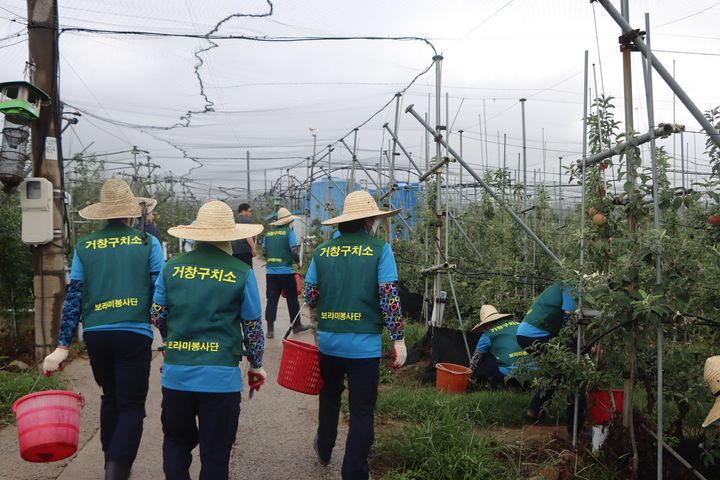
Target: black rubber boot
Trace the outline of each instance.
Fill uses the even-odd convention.
[[[130,474],[131,466],[129,463],[120,461],[113,461],[111,460],[106,462],[105,480],[128,480]]]
[[[266,338],[270,339],[274,338],[274,324],[268,324],[267,327]]]

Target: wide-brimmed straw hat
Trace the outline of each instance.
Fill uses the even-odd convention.
[[[512,314],[505,314],[499,313],[495,307],[491,305],[486,304],[481,307],[480,314],[480,322],[472,328],[471,332],[475,332],[482,326],[495,321],[512,316]]]
[[[368,218],[383,218],[395,215],[401,210],[399,209],[388,211],[383,211],[379,209],[376,202],[368,192],[363,190],[359,190],[350,193],[345,197],[343,211],[341,215],[328,219],[322,222],[323,225],[333,225],[350,221]]]
[[[134,218],[142,216],[142,203],[145,203],[146,209],[146,213],[151,211],[156,206],[157,201],[153,199],[135,196],[126,182],[120,179],[113,178],[106,181],[101,188],[100,197],[100,202],[92,204],[80,210],[79,215],[83,218],[90,220],[106,220],[113,219]]]
[[[706,383],[715,397],[715,402],[701,426],[705,428],[720,418],[720,356],[713,356],[706,359],[704,370],[704,379]]]
[[[286,225],[298,219],[299,217],[292,214],[287,208],[281,207],[277,213],[277,220],[270,223],[270,225],[277,226],[281,226]]]
[[[168,229],[168,233],[175,237],[197,241],[215,242],[239,240],[255,236],[263,231],[263,226],[258,224],[235,224],[233,211],[230,206],[221,201],[210,201],[201,206],[198,212],[196,220],[193,224],[176,226]]]

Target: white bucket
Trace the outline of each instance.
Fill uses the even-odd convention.
[[[603,444],[607,437],[609,429],[607,425],[596,425],[592,427],[592,453],[598,453]]]

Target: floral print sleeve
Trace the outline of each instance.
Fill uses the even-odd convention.
[[[261,317],[254,320],[242,320],[241,323],[243,331],[243,340],[249,362],[252,368],[262,368],[264,348],[264,337]]]
[[[161,335],[163,342],[166,341],[167,333],[167,319],[168,309],[167,305],[162,305],[157,303],[153,303],[151,307],[151,313],[150,311],[151,321],[152,325],[156,327],[159,331]]]
[[[304,298],[305,302],[309,307],[313,308],[317,307],[319,299],[319,289],[317,284],[306,282],[305,287],[304,294]]]
[[[81,314],[82,306],[83,282],[80,280],[71,280],[68,286],[67,291],[63,305],[62,310],[58,343],[61,346],[68,347],[71,343],[77,329]]]
[[[404,339],[404,326],[398,289],[397,287],[398,281],[380,283],[378,290],[379,294],[381,310],[386,327],[389,331],[391,340],[400,340]]]

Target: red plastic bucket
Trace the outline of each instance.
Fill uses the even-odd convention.
[[[466,391],[472,371],[468,368],[464,366],[450,363],[439,363],[435,365],[437,370],[436,377],[436,391],[445,391],[455,393],[463,393]]]
[[[318,395],[322,389],[323,383],[320,372],[319,355],[318,349],[315,345],[286,338],[283,342],[283,349],[278,376],[278,384],[286,388],[302,393],[313,395]]]
[[[81,410],[84,406],[84,399],[79,393],[57,390],[51,390],[29,394],[20,398],[14,403],[12,408],[16,417],[20,455],[25,461],[42,463],[57,461],[68,457],[75,453],[78,445],[80,414]]]
[[[624,392],[622,389],[612,389],[612,401],[610,395],[610,390],[602,390],[592,391],[588,393],[588,404],[590,415],[594,425],[601,425],[609,422],[614,414],[620,414],[623,412]],[[613,399],[616,407],[613,410]]]

